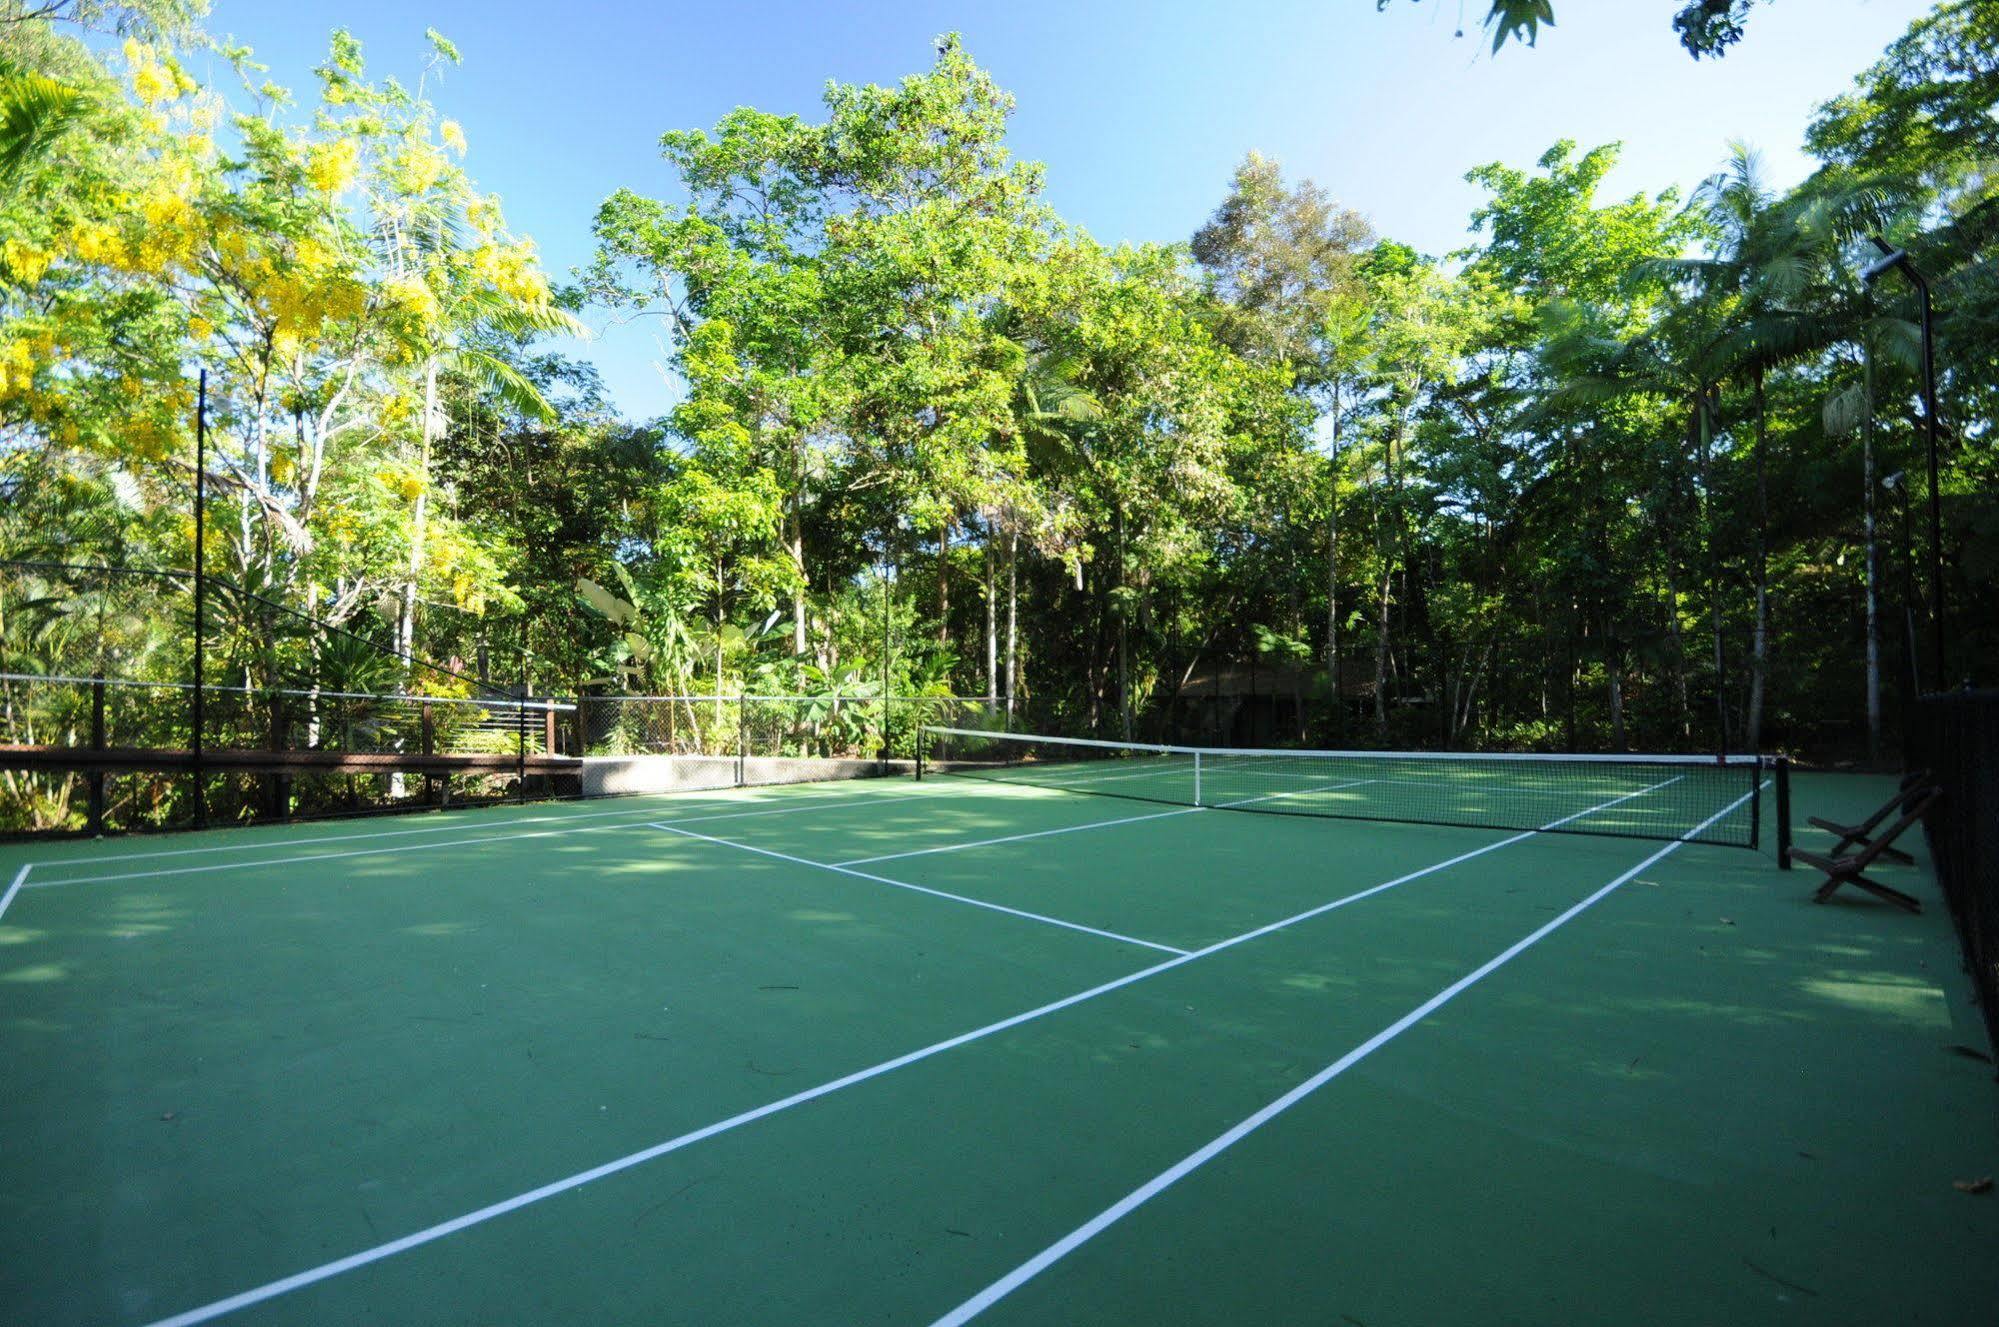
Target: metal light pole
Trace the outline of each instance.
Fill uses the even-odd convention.
[[[1900,270],[1917,289],[1920,310],[1922,389],[1929,489],[1930,585],[1933,647],[1938,686],[1946,686],[1946,646],[1942,570],[1940,502],[1938,471],[1938,416],[1935,376],[1933,310],[1930,284],[1904,251],[1893,248],[1879,235],[1871,240],[1882,256],[1862,271],[1862,279],[1869,286],[1890,270]]]
[[[203,769],[205,657],[204,637],[205,595],[205,440],[206,368],[199,373],[196,426],[197,458],[195,482],[193,615],[194,625],[190,755],[194,790],[194,819],[197,827],[205,826],[207,820]]]
[[[1908,496],[1905,473],[1898,471],[1882,479],[1881,486],[1895,496],[1899,509],[1901,533],[1902,601],[1905,624],[1903,647],[1908,666],[1911,695],[1921,695],[1918,659],[1918,647],[1914,613],[1915,593],[1913,587],[1913,571],[1914,551],[1910,528]]]
[[[882,590],[882,628],[881,703],[882,725],[880,755],[882,773],[886,774],[892,754],[892,698],[891,677],[892,655],[892,592],[891,579],[892,561],[885,551],[880,571]]]

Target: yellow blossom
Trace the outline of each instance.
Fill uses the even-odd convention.
[[[482,197],[474,200],[465,207],[465,215],[468,222],[481,236],[492,236],[499,228],[501,220],[498,205],[491,199]]]
[[[148,61],[138,65],[132,72],[133,90],[141,102],[148,107],[162,101],[169,100],[179,94],[173,73],[157,63]]]
[[[439,129],[440,138],[449,147],[462,157],[467,151],[467,142],[461,126],[456,121],[447,119],[441,122]]]
[[[436,296],[427,284],[417,277],[401,277],[384,282],[382,289],[389,300],[404,311],[424,322],[434,321],[440,315],[440,306]]]
[[[189,335],[198,341],[206,341],[214,335],[215,328],[212,322],[206,318],[199,315],[189,317],[187,328]]]
[[[446,163],[441,155],[424,147],[414,146],[399,154],[395,164],[396,175],[400,186],[407,193],[420,195],[428,192],[444,174]]]
[[[5,269],[22,285],[31,286],[37,283],[50,264],[53,255],[18,239],[8,239],[0,248],[0,262],[4,262]]]
[[[404,500],[413,502],[423,491],[426,486],[422,476],[411,468],[398,466],[377,471],[376,478],[386,488]]]
[[[309,150],[306,171],[307,176],[315,188],[329,195],[337,195],[352,184],[359,168],[359,147],[354,141],[342,139],[332,143],[316,145]]]
[[[0,398],[12,398],[23,394],[32,389],[35,365],[32,347],[26,339],[16,337],[0,346]]]
[[[71,243],[76,256],[85,262],[118,266],[124,264],[125,252],[122,237],[108,225],[96,222],[83,222],[72,232]]]

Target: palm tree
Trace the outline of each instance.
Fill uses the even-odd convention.
[[[1103,421],[1106,412],[1100,399],[1080,382],[1085,368],[1078,360],[1050,347],[1030,352],[1016,386],[1013,403],[1014,421],[1022,439],[1029,470],[1052,476],[1067,472],[1084,449],[1089,432]],[[1044,552],[1060,553],[1065,541],[1054,512],[1048,510],[1042,494],[1054,490],[1020,476],[1021,482],[1007,486],[994,514],[1006,540],[1007,590],[1003,693],[1011,717],[1019,683],[1018,618],[1018,555],[1023,527],[1039,531]]]
[[[1686,411],[1686,444],[1670,444],[1665,538],[1669,568],[1673,560],[1672,498],[1684,489],[1686,460],[1691,453],[1696,530],[1689,555],[1705,563],[1715,688],[1717,735],[1724,748],[1732,744],[1734,734],[1728,707],[1725,635],[1720,589],[1721,562],[1714,534],[1712,458],[1721,422],[1721,385],[1734,366],[1730,325],[1716,302],[1698,298],[1669,298],[1645,335],[1626,341],[1607,337],[1582,322],[1559,329],[1542,351],[1559,386],[1542,406],[1542,413],[1604,404],[1634,395],[1660,397]],[[1669,634],[1677,635],[1677,603],[1669,605]],[[1634,283],[1648,277],[1650,264],[1633,272]]]
[[[1857,334],[1859,311],[1847,294],[1850,282],[1825,280],[1840,269],[1841,244],[1877,224],[1884,194],[1869,183],[1824,176],[1781,198],[1766,183],[1759,153],[1736,141],[1722,170],[1703,183],[1692,201],[1712,235],[1712,252],[1706,257],[1662,260],[1645,265],[1646,274],[1688,287],[1695,298],[1709,303],[1725,329],[1717,347],[1725,362],[1724,377],[1748,379],[1752,397],[1755,484],[1754,617],[1745,740],[1752,749],[1759,745],[1769,669],[1770,613],[1768,590],[1768,434],[1767,377],[1783,365],[1803,360]]]

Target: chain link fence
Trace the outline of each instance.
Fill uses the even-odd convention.
[[[197,745],[197,692],[191,685],[123,679],[0,673],[0,834],[182,828],[206,819],[221,823],[493,800],[522,794],[528,758],[574,755],[573,706],[552,700],[381,695],[307,689],[206,686],[199,690],[199,749],[212,765],[239,766],[253,754],[268,759],[268,770],[212,769],[198,775],[190,768]],[[452,775],[422,774],[415,766],[432,757],[485,757],[489,768]],[[381,769],[326,769],[340,757],[380,757]]]
[[[1956,924],[1995,1055],[1999,1055],[1999,809],[1999,698],[1999,689],[1922,696],[1912,708],[1908,768],[1943,789],[1944,794],[1926,819],[1925,829],[1940,884]]]

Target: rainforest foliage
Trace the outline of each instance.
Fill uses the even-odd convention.
[[[0,19],[0,558],[184,569],[191,564],[197,370],[208,370],[208,570],[329,624],[369,629],[409,653],[568,691],[833,693],[870,686],[997,697],[1038,727],[1110,735],[1179,731],[1198,695],[1206,734],[1258,740],[1543,748],[1793,748],[1832,759],[1891,749],[1910,685],[1954,684],[1999,650],[1999,283],[1990,255],[1999,128],[1999,8],[1944,2],[1816,112],[1806,143],[1819,168],[1789,192],[1770,187],[1750,147],[1716,144],[1716,173],[1695,191],[1604,196],[1618,145],[1555,142],[1532,168],[1487,164],[1463,251],[1420,254],[1316,185],[1250,152],[1185,243],[1107,245],[1060,216],[1006,138],[1013,100],[955,39],[894,86],[830,84],[811,118],[746,109],[660,138],[664,175],[595,201],[596,261],[553,275],[464,166],[468,140],[436,78],[459,54],[434,32],[427,65],[386,76],[340,31],[306,91],[270,84],[251,53],[205,34],[199,0],[3,2]],[[1921,360],[1913,288],[1898,272],[1863,285],[1875,233],[1905,249],[1936,291],[1947,663],[1929,657]],[[666,419],[626,419],[562,336],[610,318],[656,320],[684,391]],[[0,616],[5,672],[57,671],[56,632]],[[128,642],[86,664],[133,677],[185,653]],[[1742,4],[1686,6],[1694,22],[1740,23]],[[254,641],[228,664],[256,683]],[[1366,181],[1338,182],[1364,210]]]

